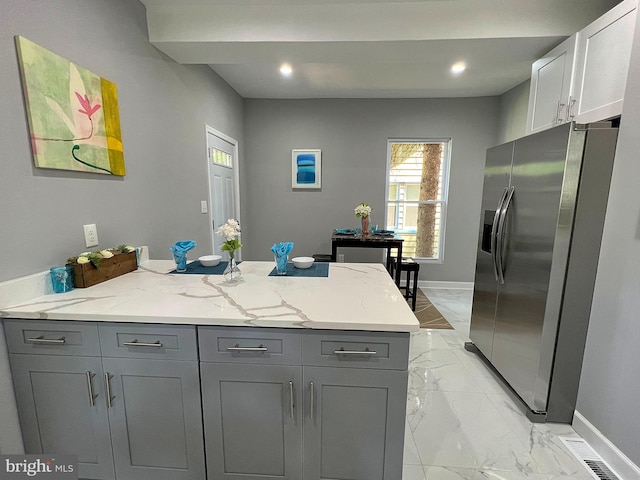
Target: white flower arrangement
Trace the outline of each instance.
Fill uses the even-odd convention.
[[[372,210],[372,208],[367,204],[365,203],[361,203],[354,209],[356,217],[367,217],[371,214]]]
[[[220,250],[229,252],[230,256],[233,258],[235,250],[241,248],[242,246],[238,239],[241,233],[240,225],[236,219],[228,219],[226,223],[222,225],[217,229],[216,234],[226,239]]]
[[[217,235],[224,237],[226,241],[236,240],[240,235],[241,232],[239,223],[234,219],[228,219],[226,223],[220,226],[216,232]]]

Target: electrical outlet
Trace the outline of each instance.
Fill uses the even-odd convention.
[[[202,214],[206,214],[208,211],[208,207],[207,202],[208,201],[204,200],[202,201],[201,202],[201,212]]]
[[[99,244],[97,232],[97,228],[95,224],[90,224],[86,225],[83,225],[84,230],[84,234],[86,247],[96,246]]]

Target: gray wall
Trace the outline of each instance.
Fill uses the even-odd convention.
[[[251,206],[244,218],[244,258],[271,260],[270,247],[275,241],[295,241],[294,256],[330,252],[330,234],[333,227],[357,227],[358,223],[353,210],[358,203],[367,202],[373,207],[372,224],[383,225],[385,220],[385,194],[388,138],[452,138],[452,148],[449,203],[446,221],[446,241],[444,263],[424,265],[420,273],[421,280],[473,282],[480,198],[486,149],[495,143],[499,105],[498,97],[481,98],[373,100],[367,99],[345,100],[245,100],[245,129],[246,141],[244,175],[248,184],[242,201]],[[295,148],[318,148],[322,150],[322,191],[294,191],[291,187],[291,150]],[[346,261],[363,259],[364,255],[352,249],[343,249]]]
[[[196,239],[200,245],[194,254],[210,252],[209,216],[200,214],[200,200],[208,198],[205,146],[205,123],[243,142],[242,99],[232,89],[206,66],[180,66],[148,44],[144,6],[136,0],[2,0],[0,20],[0,156],[2,166],[0,186],[0,281],[45,270],[84,250],[82,224],[97,223],[101,249],[122,244],[148,244],[154,258],[170,258],[169,246],[179,239]],[[37,169],[33,166],[13,35],[21,35],[117,84],[127,176],[123,178],[110,178],[100,175]],[[23,449],[17,426],[17,417],[8,372],[8,359],[0,327],[0,452],[19,453]]]
[[[497,144],[501,144],[525,136],[530,86],[530,80],[527,80],[506,92],[500,96],[500,114],[499,119]]]
[[[638,380],[638,368],[640,364],[640,316],[640,174],[640,164],[638,157],[640,138],[638,131],[640,120],[640,23],[637,23],[630,68],[611,186],[589,328],[577,404],[577,410],[636,464],[640,465],[640,384]]]
[[[0,18],[0,113],[0,143],[3,169],[0,179],[0,281],[34,273],[62,263],[69,257],[85,250],[82,224],[97,223],[101,249],[126,244],[148,244],[153,258],[170,258],[169,246],[180,239],[195,239],[200,245],[193,256],[211,251],[208,216],[200,213],[200,201],[208,198],[205,146],[205,123],[243,142],[242,99],[207,66],[179,66],[148,43],[145,10],[141,2],[128,0],[3,0]],[[127,176],[111,178],[101,175],[40,169],[33,166],[13,35],[19,34],[117,84]]]

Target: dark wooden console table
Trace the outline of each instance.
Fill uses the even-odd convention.
[[[350,235],[338,234],[334,232],[332,235],[332,249],[331,258],[334,263],[337,259],[337,249],[341,247],[364,248],[387,248],[387,269],[390,269],[391,251],[392,248],[397,248],[397,257],[398,265],[401,263],[402,255],[403,238],[396,236],[386,236],[370,234],[366,236],[358,235]],[[395,281],[397,285],[400,285],[401,269],[396,269]]]

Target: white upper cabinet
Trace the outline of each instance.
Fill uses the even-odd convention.
[[[543,57],[535,62],[532,67],[532,72],[528,113],[527,120],[527,134],[547,129],[567,121],[567,102],[572,93],[572,81],[575,64],[575,54],[577,42],[577,34],[574,34]]]
[[[637,0],[625,0],[581,31],[579,35],[577,65],[574,87],[575,95],[575,104],[569,117],[579,123],[589,123],[621,115],[636,20]]]
[[[582,30],[559,45],[546,55],[533,64],[527,122],[526,134],[534,133],[567,122],[589,123],[608,119],[621,114],[636,20],[637,0],[625,0]]]

